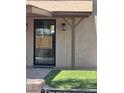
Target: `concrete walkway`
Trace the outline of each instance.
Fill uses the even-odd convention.
[[[27,67],[26,70],[26,79],[42,79],[53,69],[49,68],[39,68]]]
[[[42,93],[40,92],[42,88],[51,88],[49,86],[45,84],[45,82],[43,78],[53,69],[51,68],[41,68],[27,67],[26,70],[26,93]]]

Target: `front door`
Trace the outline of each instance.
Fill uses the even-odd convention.
[[[56,20],[52,19],[35,19],[34,22],[34,65],[49,66],[55,66],[55,36],[56,30],[55,32],[56,28]]]

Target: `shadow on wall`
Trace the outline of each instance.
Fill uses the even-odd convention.
[[[76,43],[75,41],[76,45],[76,67],[92,68],[96,68],[97,66],[97,37],[96,24],[96,20],[95,15],[93,15],[89,16],[90,17],[84,19],[80,25],[76,28],[77,32],[76,33]]]
[[[96,17],[97,13],[97,0],[93,0],[93,9],[94,13],[93,13]]]

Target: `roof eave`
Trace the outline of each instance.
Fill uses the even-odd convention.
[[[37,7],[29,4],[30,5],[26,5],[26,13],[29,14],[36,14],[49,17],[53,15],[52,14],[51,12]]]
[[[82,12],[74,11],[55,11],[57,12],[53,12],[53,16],[60,17],[58,16],[65,17],[77,17],[88,16],[92,14],[92,12],[86,12],[80,11]]]

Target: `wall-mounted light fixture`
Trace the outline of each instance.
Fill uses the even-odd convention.
[[[61,24],[62,31],[66,31],[66,24],[64,23]]]
[[[26,22],[26,31],[28,31],[28,24]]]

